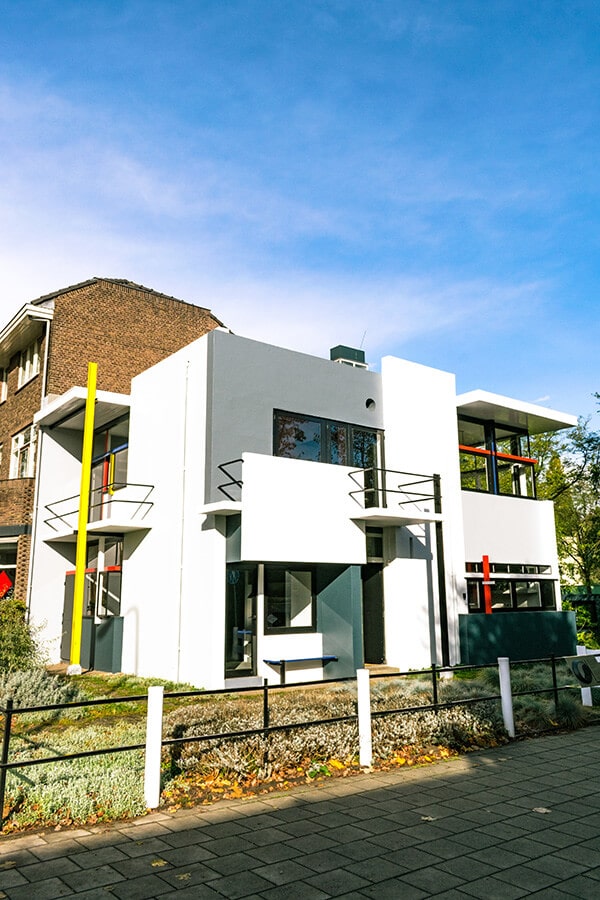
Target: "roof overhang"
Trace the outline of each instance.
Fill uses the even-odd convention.
[[[481,390],[476,390],[457,396],[457,410],[460,415],[469,416],[475,419],[492,421],[507,426],[525,429],[531,434],[537,434],[556,431],[577,426],[577,417],[566,413],[560,412],[534,404],[509,398]]]
[[[76,430],[83,430],[87,392],[85,387],[76,386],[53,400],[35,415],[34,422],[46,428],[66,428]],[[129,411],[130,403],[130,395],[101,391],[97,391],[96,396],[94,423],[97,429],[115,420]]]
[[[42,334],[42,323],[52,321],[54,311],[52,307],[32,304],[25,304],[0,332],[0,367],[6,367],[13,355],[26,347]]]

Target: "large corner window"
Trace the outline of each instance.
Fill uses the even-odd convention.
[[[491,607],[493,612],[524,610],[528,611],[556,609],[555,581],[550,578],[539,578],[534,576],[551,574],[551,566],[545,565],[491,563],[489,584]],[[482,572],[482,563],[467,563],[467,588],[469,612],[478,613],[485,611],[485,586],[483,574],[478,577],[472,577]]]
[[[90,504],[90,521],[97,521],[106,518],[110,515],[111,506],[110,502],[114,493],[127,486],[128,446],[128,435],[129,421],[127,415],[94,434],[94,456],[92,462]]]
[[[294,632],[298,633],[314,631],[316,627],[315,616],[315,592],[314,588],[315,572],[314,568],[305,566],[289,566],[265,565],[264,574],[265,618],[265,634],[278,634]]]
[[[275,410],[274,415],[274,433],[273,454],[277,456],[354,467],[364,469],[378,467],[378,448],[382,434],[376,430],[341,422],[305,415]]]
[[[529,437],[526,431],[504,426],[497,423],[477,421],[468,417],[458,417],[461,486],[463,490],[485,492],[504,495],[535,498],[535,460],[530,457]]]
[[[11,454],[9,478],[22,478],[33,477],[34,471],[35,429],[32,424],[12,438],[11,447]]]
[[[40,340],[38,339],[32,343],[20,353],[18,379],[18,388],[22,387],[40,372]]]

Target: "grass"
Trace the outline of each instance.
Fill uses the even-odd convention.
[[[163,802],[172,807],[210,802],[220,798],[291,787],[301,782],[359,771],[357,725],[352,721],[273,732],[266,743],[262,735],[215,741],[194,741],[166,748],[163,753]],[[5,831],[41,826],[104,821],[143,814],[143,750],[55,763],[8,771]],[[41,714],[16,716],[10,744],[10,761],[40,758],[106,747],[144,743],[146,701],[120,702],[120,698],[144,695],[150,685],[164,684],[166,691],[194,690],[190,686],[128,676],[91,673],[77,677],[75,684],[81,696],[90,699],[106,698],[115,702],[64,713],[54,720]],[[434,711],[424,709],[408,714],[374,716],[372,729],[375,764],[379,767],[418,765],[459,752],[495,745],[507,739],[496,699]],[[181,737],[262,728],[262,692],[165,699],[164,737]],[[581,707],[578,690],[561,692],[558,712],[554,704],[550,666],[537,664],[512,667],[513,692],[545,689],[548,693],[513,697],[517,734],[528,735],[559,728],[571,728],[600,720],[600,710]],[[270,690],[270,725],[275,725],[353,715],[357,707],[354,682]],[[432,702],[431,675],[412,675],[371,680],[372,709],[375,714],[404,707],[425,707]],[[481,669],[438,680],[439,703],[491,696],[499,692],[496,669]],[[559,686],[577,684],[566,665],[556,667]],[[51,691],[75,683],[59,676]],[[34,680],[30,690],[41,691]]]

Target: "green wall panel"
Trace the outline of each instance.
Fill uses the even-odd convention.
[[[576,635],[575,616],[574,612],[538,611],[532,612],[512,612],[460,615],[459,620],[461,655],[461,663],[476,665],[494,663],[498,657],[508,657],[514,660],[522,660],[555,656],[575,655],[576,649]]]

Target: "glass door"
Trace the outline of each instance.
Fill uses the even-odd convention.
[[[251,676],[256,674],[256,608],[257,570],[256,566],[241,567],[236,565],[229,565],[227,570],[225,639],[225,674],[227,678]]]

